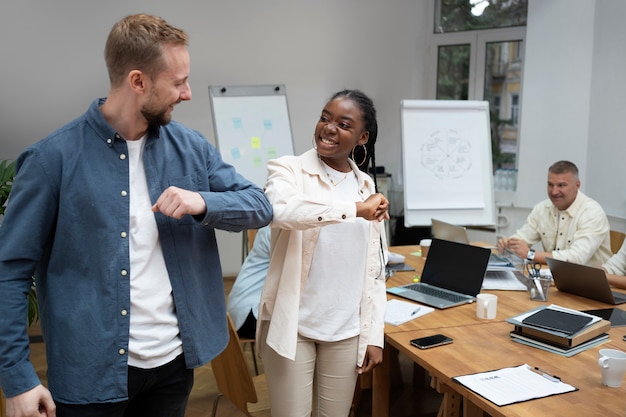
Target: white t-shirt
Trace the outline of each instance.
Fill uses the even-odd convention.
[[[147,369],[158,367],[171,361],[182,353],[182,345],[170,282],[163,255],[148,189],[143,161],[143,154],[145,143],[145,137],[135,141],[127,141],[129,162],[130,228],[130,283],[131,293],[129,354],[128,363],[132,366]]]
[[[367,245],[369,229],[368,221],[358,217],[355,222],[347,222],[325,226],[321,228],[308,277],[301,292],[299,315],[299,334],[312,339],[333,342],[360,335],[360,304],[363,291],[363,281],[365,274]],[[358,180],[352,171],[347,174],[325,167],[334,185],[323,198],[353,202],[362,201],[358,188]]]

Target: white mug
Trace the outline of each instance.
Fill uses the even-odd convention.
[[[483,319],[493,319],[496,317],[497,307],[497,296],[493,294],[481,294],[483,293],[477,295],[476,300],[476,317]]]
[[[601,369],[602,375],[602,383],[607,386],[616,388],[621,386],[624,374],[626,370],[626,353],[615,349],[599,349],[599,358],[598,363]]]

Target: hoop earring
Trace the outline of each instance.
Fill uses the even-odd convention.
[[[359,145],[363,147],[364,151],[364,156],[361,162],[359,163],[356,162],[354,152],[356,148],[356,145],[353,149],[351,155],[352,160],[356,163],[357,163],[357,166],[361,166],[362,164],[366,162],[367,158],[367,153],[368,155],[367,149],[365,145]]]

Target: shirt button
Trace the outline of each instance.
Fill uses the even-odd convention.
[[[124,160],[126,159],[126,155],[124,154],[120,154],[119,156],[120,160]]]
[[[128,274],[127,270],[123,269],[124,270],[120,270],[122,271],[120,272],[122,276],[127,276]]]
[[[107,138],[106,142],[108,143],[106,144],[111,144],[112,143],[112,139],[111,138]]]
[[[342,214],[342,219],[344,219],[345,220],[347,216],[344,214],[343,216]]]
[[[125,197],[127,196],[127,192],[126,190],[122,190],[121,192],[121,196]]]
[[[320,215],[318,218],[318,221],[322,221],[322,217]]]
[[[126,316],[128,314],[127,310],[123,309],[125,310],[121,310],[121,314],[122,316]]]
[[[126,238],[127,236],[127,232],[121,232],[120,236],[123,238]]]
[[[124,355],[126,352],[124,348],[120,348],[118,351],[119,355]]]

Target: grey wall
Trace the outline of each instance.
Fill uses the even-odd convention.
[[[619,0],[530,0],[529,5],[520,134],[523,138],[520,145],[518,191],[508,197],[513,206],[501,208],[510,225],[499,234],[509,235],[524,222],[529,207],[546,197],[547,166],[559,159],[567,159],[576,163],[580,170],[581,190],[602,204],[608,216],[613,229],[625,231],[626,191],[622,185],[626,176],[626,132],[626,83],[623,78],[626,65],[626,27],[623,22],[626,11],[626,2]]]
[[[106,2],[78,0],[22,0],[2,2],[0,15],[0,159],[13,159],[27,146],[84,111],[94,97],[107,95],[108,83],[102,56],[105,39],[112,24],[126,14],[141,12],[157,14],[188,31],[191,37],[192,77],[193,100],[176,108],[174,118],[202,132],[214,144],[208,88],[212,84],[258,84],[277,83],[286,84],[296,152],[301,153],[310,147],[314,124],[327,97],[343,87],[362,89],[373,98],[378,108],[380,129],[377,162],[393,175],[393,188],[402,189],[400,159],[400,100],[405,99],[426,99],[426,70],[436,51],[427,51],[431,21],[429,0],[332,0],[200,1],[113,0]],[[625,105],[626,31],[626,2],[620,0],[530,0],[522,104],[518,192],[505,197],[512,230],[522,223],[529,207],[545,196],[546,168],[557,159],[571,159],[580,166],[583,190],[602,203],[617,229],[625,229],[626,193],[621,185],[626,175],[624,133],[626,129]],[[225,275],[237,273],[241,260],[241,235],[225,233],[218,234]]]
[[[320,0],[310,1],[278,0],[197,1],[113,0],[102,2],[79,0],[22,0],[2,2],[0,10],[0,159],[14,159],[27,146],[82,113],[93,99],[108,94],[108,80],[103,59],[104,42],[113,23],[128,14],[142,12],[156,14],[187,31],[190,37],[192,100],[176,107],[174,118],[203,133],[211,143],[215,143],[211,118],[208,86],[212,84],[286,84],[296,154],[310,148],[315,123],[326,100],[335,91],[345,88],[360,88],[372,97],[379,111],[379,144],[376,161],[397,177],[400,172],[400,99],[420,98],[425,65],[426,40],[430,24],[427,1],[397,0],[390,2],[370,0]],[[223,232],[218,235],[225,274],[236,274],[241,263],[241,235]]]

